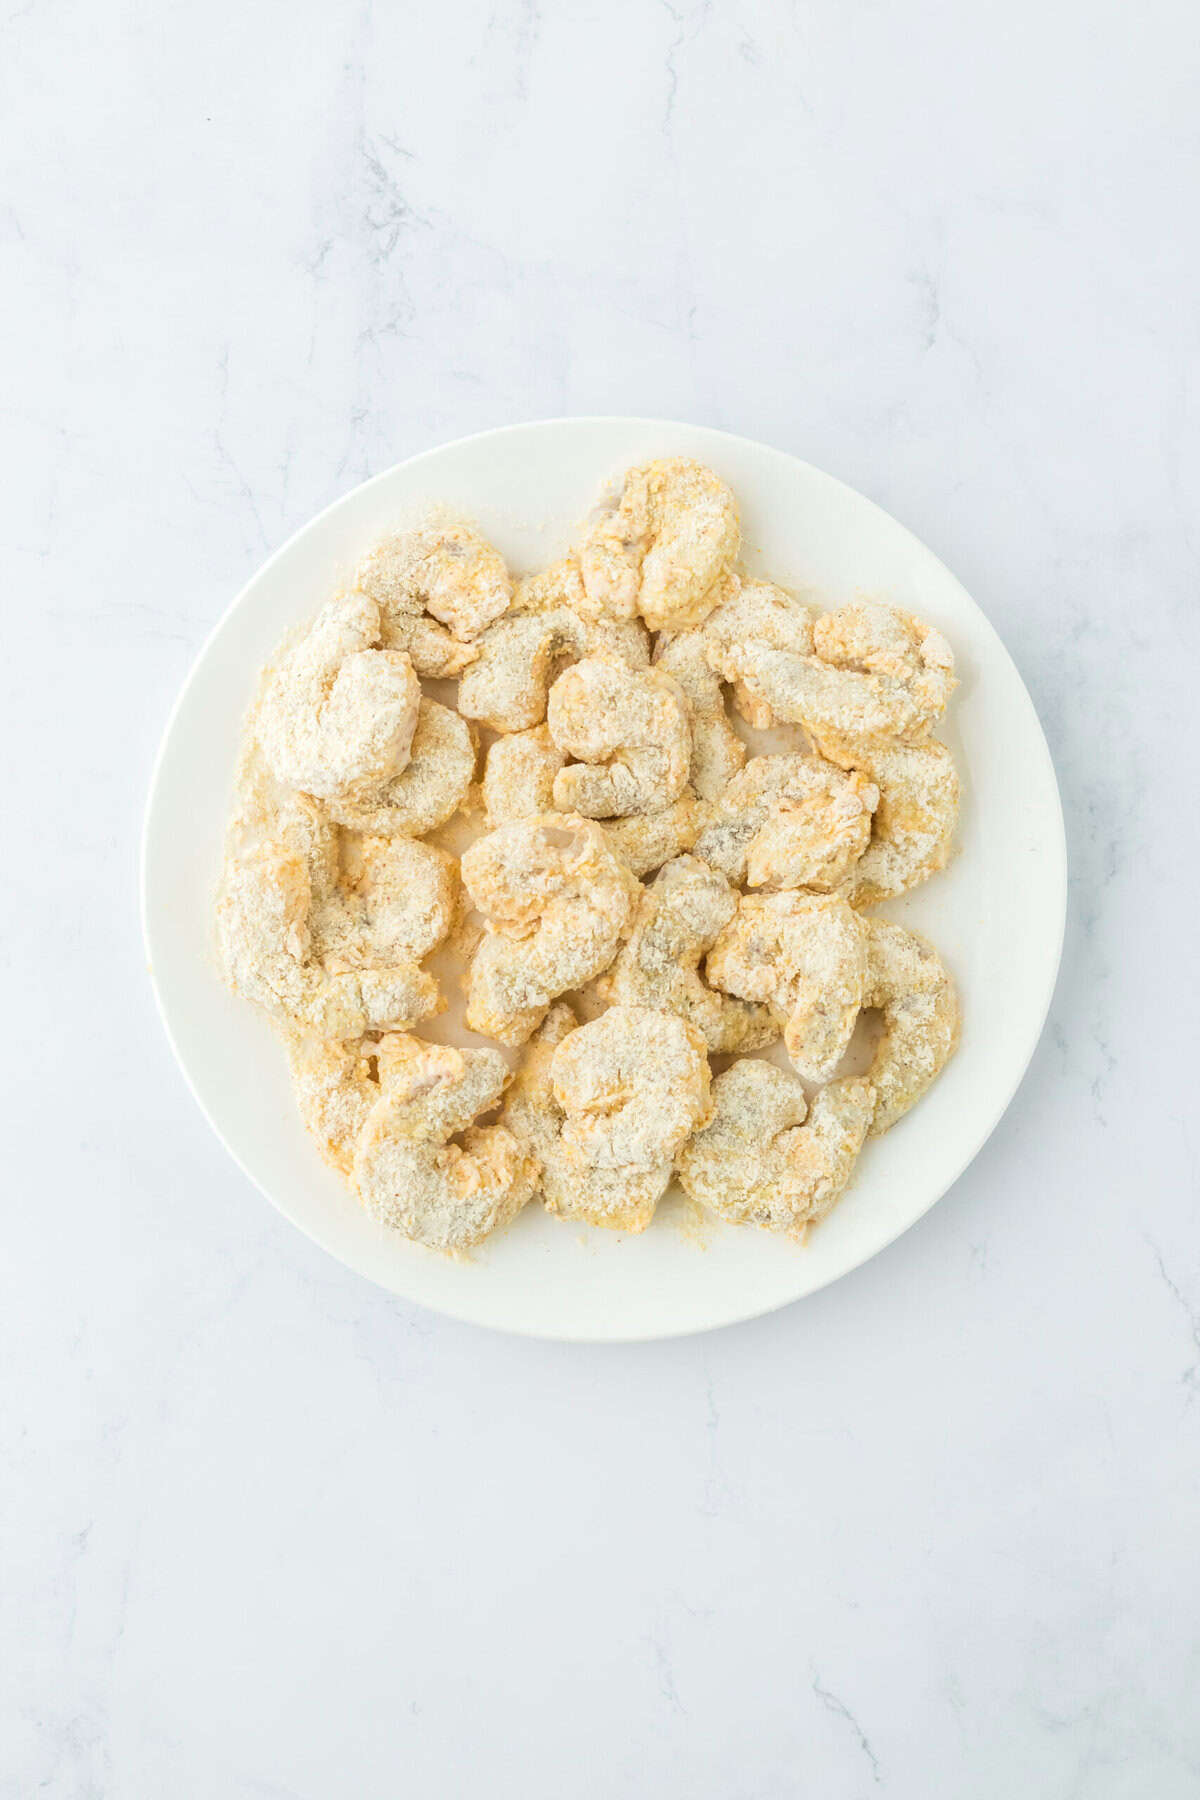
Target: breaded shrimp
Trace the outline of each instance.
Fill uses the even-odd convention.
[[[819,892],[835,891],[851,875],[868,845],[878,790],[864,774],[840,769],[816,754],[789,753],[754,757],[734,776],[712,810],[711,822],[696,842],[696,852],[736,884],[777,889],[809,889]]]
[[[321,799],[350,794],[397,774],[407,761],[417,719],[420,688],[409,657],[401,651],[375,648],[380,638],[379,609],[363,595],[345,595],[323,607],[310,627],[285,651],[265,682],[254,725],[265,759],[280,782]]]
[[[703,801],[716,801],[746,760],[746,748],[728,720],[721,681],[708,662],[706,638],[702,629],[694,629],[660,638],[653,664],[676,679],[691,707],[692,753],[689,774],[691,786]]]
[[[639,613],[652,631],[681,628],[700,623],[716,603],[721,579],[736,559],[741,539],[736,504],[729,488],[709,469],[687,458],[670,458],[628,471],[619,501],[599,515],[580,545],[579,560],[589,616],[623,618]]]
[[[628,925],[639,887],[628,868],[608,847],[601,827],[576,815],[548,814],[504,825],[471,845],[462,858],[461,876],[473,902],[489,921],[489,929],[475,952],[468,975],[467,1026],[510,1046],[524,1042],[542,1020],[555,997],[580,987],[607,968]]]
[[[944,744],[933,740],[917,745],[892,744],[855,754],[856,760],[879,791],[879,799],[872,821],[870,842],[857,862],[849,869],[842,892],[858,908],[907,892],[947,865],[959,810],[960,784],[951,755]]]
[[[708,819],[708,809],[689,785],[672,805],[653,812],[632,814],[622,818],[605,820],[603,827],[607,841],[635,875],[641,878],[650,874],[672,858],[690,849]]]
[[[359,1038],[366,1030],[408,1026],[441,1008],[436,982],[408,955],[372,954],[369,940],[356,943],[354,956],[345,952],[351,937],[344,896],[337,889],[336,831],[321,819],[314,803],[300,799],[272,836],[229,855],[217,908],[218,937],[230,985],[291,1030],[337,1039]]]
[[[739,647],[727,665],[774,720],[803,725],[818,749],[844,746],[849,740],[864,748],[879,748],[894,741],[921,742],[943,712],[954,684],[952,655],[944,638],[911,615],[877,604],[847,607],[816,620],[813,633],[814,654],[808,656],[767,648],[757,639]]]
[[[867,1077],[875,1089],[876,1099],[871,1135],[883,1135],[922,1096],[942,1070],[957,1046],[959,1025],[958,1004],[953,982],[933,947],[919,935],[886,920],[874,917],[868,920],[868,973],[864,1005],[883,1010],[883,1032]]]
[[[531,1196],[537,1180],[537,1163],[502,1125],[472,1128],[472,1122],[497,1104],[511,1074],[498,1050],[459,1050],[401,1034],[381,1038],[377,1050],[381,1094],[358,1134],[353,1164],[353,1183],[366,1210],[383,1223],[436,1250],[453,1253],[469,1248],[511,1220]]]
[[[382,539],[360,563],[355,576],[357,588],[380,606],[386,643],[409,652],[419,675],[435,678],[453,677],[477,655],[473,640],[508,608],[513,588],[501,556],[468,521],[434,520]]]
[[[530,729],[544,720],[550,683],[567,661],[595,653],[607,654],[632,667],[645,667],[650,657],[645,629],[636,619],[584,621],[579,610],[585,599],[576,561],[566,557],[543,572],[518,582],[509,611],[485,631],[479,640],[477,657],[461,676],[457,702],[462,715],[477,720],[496,731],[508,733]]]
[[[565,755],[554,743],[545,724],[495,740],[488,750],[481,784],[482,796],[489,828],[554,810],[553,790],[555,777],[566,761]]]
[[[377,835],[423,836],[453,816],[467,798],[475,773],[477,750],[471,726],[449,708],[422,697],[408,765],[384,785],[356,795],[353,800],[337,799],[330,802],[330,814],[340,823],[352,829]]]
[[[815,608],[773,583],[731,575],[724,582],[719,601],[701,629],[708,664],[725,681],[732,684],[735,705],[746,722],[755,729],[766,729],[775,721],[770,707],[748,677],[754,656],[772,650],[805,657],[812,653]]]
[[[553,1095],[563,1118],[557,1141],[543,1160],[553,1176],[542,1192],[548,1210],[608,1228],[639,1231],[648,1225],[671,1176],[672,1159],[689,1134],[706,1120],[709,1110],[709,1070],[702,1037],[678,1016],[646,1008],[617,1006],[562,1038],[549,1063]]]
[[[642,895],[629,941],[622,947],[610,972],[598,981],[599,996],[618,1005],[651,1007],[678,1014],[700,1033],[711,1053],[741,1052],[769,1044],[779,1036],[779,1026],[770,1005],[756,1005],[713,990],[700,978],[699,965],[737,909],[738,894],[722,874],[694,856],[681,856],[666,864]]]
[[[317,1143],[323,1158],[345,1175],[350,1172],[357,1140],[380,1091],[372,1070],[376,1042],[369,1038],[347,1042],[301,1036],[290,1039],[288,1047],[293,1083],[303,1124]]]
[[[855,1079],[837,1080],[821,1090],[809,1110],[804,1090],[797,1078],[768,1063],[747,1058],[717,1077],[712,1089],[713,1111],[710,1123],[687,1141],[676,1159],[680,1180],[687,1194],[730,1223],[757,1225],[803,1241],[809,1228],[827,1215],[848,1185],[871,1121],[874,1095],[869,1082]]]
[[[707,958],[707,976],[711,985],[749,1000],[771,1004],[784,1020],[784,1045],[795,1069],[806,1079],[818,1082],[829,1078],[848,1046],[864,996],[867,977],[867,934],[864,922],[840,897],[789,892],[744,897]]]
[[[687,783],[692,749],[688,700],[672,677],[656,669],[634,671],[607,657],[588,657],[562,673],[551,688],[546,719],[553,740],[563,752],[578,759],[561,770],[553,783],[556,807],[598,819],[661,810],[678,799]]]

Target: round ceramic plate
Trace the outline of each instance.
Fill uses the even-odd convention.
[[[909,532],[861,495],[788,454],[720,432],[652,420],[562,419],[496,430],[433,450],[381,474],[330,507],[269,559],[225,614],[195,664],[165,734],[149,799],[143,850],[143,920],[153,980],[169,1038],[200,1106],[240,1167],[287,1217],[344,1264],[406,1298],[469,1321],[528,1334],[584,1340],[635,1340],[692,1332],[756,1316],[819,1289],[884,1248],[940,1198],[977,1153],[1009,1104],[1043,1027],[1059,960],[1065,917],[1066,867],[1061,806],[1048,750],[1026,688],[993,628],[953,576]],[[464,1261],[445,1260],[372,1222],[319,1157],[296,1114],[283,1054],[263,1020],[226,990],[214,955],[212,910],[241,723],[259,670],[285,631],[312,613],[378,533],[435,501],[472,515],[518,573],[545,565],[564,549],[597,497],[628,465],[679,453],[703,460],[731,485],[740,503],[749,569],[838,605],[863,592],[889,599],[939,628],[954,647],[960,681],[942,734],[955,752],[965,787],[957,854],[948,871],[884,911],[925,931],[942,953],[959,985],[963,1017],[961,1048],[933,1089],[887,1136],[866,1146],[850,1191],[803,1247],[758,1231],[703,1221],[674,1193],[641,1237],[556,1222],[535,1205]]]

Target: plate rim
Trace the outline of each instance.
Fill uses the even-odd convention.
[[[491,427],[429,445],[351,486],[305,520],[257,566],[216,618],[193,657],[165,721],[152,764],[140,832],[138,871],[139,913],[146,965],[158,1015],[185,1085],[216,1138],[241,1173],[283,1219],[338,1264],[388,1295],[474,1327],[541,1341],[612,1345],[663,1342],[747,1323],[809,1298],[880,1256],[942,1200],[974,1162],[1016,1098],[1043,1035],[1061,970],[1069,903],[1069,854],[1061,790],[1045,731],[1020,668],[982,606],[921,537],[869,496],[790,450],[717,427],[684,420],[602,413],[548,416]],[[704,1323],[665,1324],[661,1330],[603,1333],[588,1329],[573,1331],[525,1322],[497,1322],[452,1301],[417,1297],[369,1272],[324,1242],[310,1226],[290,1213],[234,1149],[202,1096],[178,1042],[156,970],[149,887],[152,844],[164,767],[175,726],[213,645],[252,590],[297,541],[353,497],[447,451],[497,438],[510,438],[556,426],[624,426],[633,431],[698,432],[758,452],[784,457],[801,471],[827,481],[910,538],[973,607],[1014,674],[1032,721],[1038,754],[1049,778],[1048,795],[1053,797],[1054,869],[1044,872],[1048,887],[1052,884],[1056,932],[1039,1005],[1028,1014],[1032,1025],[1009,1085],[951,1175],[937,1186],[920,1208],[883,1235],[866,1254],[854,1253],[802,1292],[746,1306]]]

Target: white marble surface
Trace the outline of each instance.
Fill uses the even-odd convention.
[[[8,316],[2,447],[7,876],[0,891],[7,1009],[0,1521],[0,1793],[123,1800],[386,1800],[401,1795],[591,1796],[1189,1799],[1199,1791],[1200,1242],[1193,1086],[1197,614],[1197,42],[1190,4],[723,3],[345,5],[322,0],[166,7],[29,0],[3,20],[0,238]],[[642,412],[718,424],[792,449],[879,499],[943,555],[997,622],[1035,694],[1061,773],[1073,868],[1070,932],[1050,1029],[1006,1121],[953,1193],[889,1253],[817,1298],[746,1328],[646,1349],[572,1349],[487,1336],[398,1304],[332,1264],[267,1209],[210,1137],[168,1055],[144,974],[135,905],[137,832],[152,756],[176,690],[208,627],[268,549],[362,476],[435,441],[526,416]]]

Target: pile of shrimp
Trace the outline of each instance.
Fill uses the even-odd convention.
[[[872,595],[829,610],[741,567],[739,507],[718,473],[675,456],[628,470],[557,562],[517,578],[472,522],[439,510],[380,538],[308,623],[289,634],[261,675],[244,734],[216,913],[218,944],[232,990],[255,1005],[284,1043],[303,1125],[379,1226],[446,1255],[467,1252],[535,1202],[555,1217],[626,1233],[644,1231],[672,1182],[720,1219],[803,1239],[845,1193],[867,1141],[892,1129],[935,1081],[957,1046],[958,1006],[952,975],[924,937],[875,911],[947,866],[959,808],[959,783],[949,749],[933,735],[955,685],[952,652],[942,635],[904,607]]]

